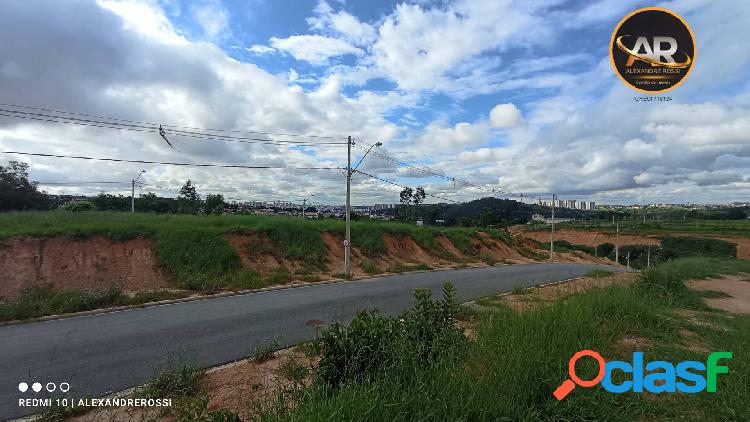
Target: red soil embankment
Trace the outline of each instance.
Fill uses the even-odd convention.
[[[83,240],[73,240],[65,238],[41,238],[17,237],[0,240],[0,297],[7,299],[15,298],[25,289],[38,286],[50,286],[56,290],[75,289],[102,289],[116,285],[127,291],[136,291],[166,287],[166,278],[158,268],[151,239],[139,238],[117,243],[99,235]]]
[[[618,241],[616,234],[590,231],[580,231],[563,229],[554,231],[554,240],[566,240],[572,244],[586,245],[594,247],[604,243],[610,243],[614,244]],[[626,234],[619,234],[619,245],[661,245],[661,240],[655,237],[642,235]],[[550,231],[524,231],[520,235],[542,242],[550,242]]]

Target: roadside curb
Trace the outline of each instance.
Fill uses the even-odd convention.
[[[244,295],[322,285],[344,283],[392,277],[407,274],[429,273],[436,272],[446,272],[465,269],[521,265],[525,264],[507,264],[491,265],[482,264],[463,268],[448,268],[412,271],[401,273],[391,273],[351,279],[334,279],[315,282],[296,283],[252,289],[186,297],[139,304],[98,309],[71,313],[52,315],[22,320],[17,320],[0,322],[0,327],[52,321],[80,317],[139,309],[211,299]],[[534,264],[560,264],[547,262],[537,262]],[[594,265],[605,265],[603,264],[590,264]],[[559,283],[560,281],[547,284]]]

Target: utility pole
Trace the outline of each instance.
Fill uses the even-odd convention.
[[[555,219],[554,217],[556,196],[554,193],[552,196],[552,210],[551,214],[552,220],[551,226],[550,243],[550,262],[553,262],[554,248],[554,225]]]
[[[628,251],[627,256],[627,267],[630,268],[630,259],[629,254],[630,256],[630,251]]]
[[[650,266],[650,255],[651,245],[648,245],[647,260],[647,268],[651,267]]]
[[[303,203],[301,216],[304,220],[305,217],[306,203],[307,198],[303,199]]]
[[[135,184],[135,179],[131,179],[131,213],[134,213],[134,202]]]
[[[616,226],[616,235],[615,254],[616,262],[619,263],[619,223],[617,223]]]
[[[345,264],[344,273],[347,280],[350,276],[350,229],[351,224],[350,219],[351,197],[351,178],[352,174],[351,165],[351,151],[352,139],[349,135],[347,145],[347,162],[346,193],[345,230],[345,238],[344,242],[345,254]]]
[[[142,170],[136,178],[131,180],[131,213],[134,213],[135,205],[135,201],[134,203],[135,195],[134,197],[135,191],[135,185],[142,175],[142,174],[146,172],[145,170]]]

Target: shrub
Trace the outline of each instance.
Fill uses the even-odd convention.
[[[95,209],[94,204],[89,201],[77,201],[73,200],[60,205],[59,209],[65,211],[76,212],[91,211]]]
[[[317,341],[322,354],[316,375],[324,383],[333,387],[352,382],[357,382],[385,376],[406,376],[415,370],[435,365],[442,357],[455,355],[456,346],[462,344],[463,336],[454,324],[459,308],[454,287],[449,282],[443,286],[443,299],[435,301],[431,299],[431,291],[426,289],[415,289],[413,307],[396,317],[383,316],[374,311],[360,311],[348,326],[335,323],[320,332]]]
[[[141,391],[141,395],[148,398],[172,398],[189,397],[199,395],[202,391],[200,381],[205,372],[188,363],[180,361],[171,361],[163,368],[154,374]]]
[[[278,337],[273,337],[265,339],[259,344],[255,348],[251,355],[251,358],[256,361],[261,362],[271,359],[275,356],[275,351],[280,348],[280,343]]]
[[[361,267],[364,272],[368,274],[377,274],[382,273],[382,272],[378,266],[371,261],[367,260],[366,260],[361,263]]]

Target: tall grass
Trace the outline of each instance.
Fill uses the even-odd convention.
[[[600,387],[576,388],[565,400],[558,402],[551,394],[567,376],[568,359],[581,349],[597,350],[607,360],[632,359],[631,351],[644,351],[646,360],[665,359],[674,362],[689,359],[705,360],[708,353],[700,353],[683,348],[680,332],[687,327],[701,331],[714,350],[746,350],[750,342],[747,330],[750,326],[750,317],[723,318],[717,329],[705,324],[698,326],[676,317],[677,304],[658,290],[645,290],[640,286],[612,285],[571,296],[550,306],[517,313],[502,305],[476,316],[478,329],[477,341],[457,350],[450,351],[435,365],[421,367],[410,359],[394,358],[383,364],[382,359],[398,347],[383,351],[379,347],[385,343],[376,341],[364,352],[377,354],[377,358],[365,359],[389,370],[373,376],[349,380],[332,386],[328,383],[317,383],[305,390],[295,409],[263,413],[261,420],[372,420],[376,421],[449,420],[589,420],[661,420],[665,419],[748,420],[750,409],[746,406],[747,374],[750,369],[750,358],[738,352],[730,363],[730,373],[722,376],[718,394],[663,394],[657,397],[638,394],[610,394]],[[671,275],[683,279],[747,270],[750,262],[707,260],[697,258],[673,263],[659,270],[661,275]],[[583,379],[594,378],[595,369],[591,362],[580,362],[576,372]],[[633,350],[623,347],[621,341],[625,336],[647,339]],[[341,330],[339,338],[345,342],[351,340],[347,332]],[[674,284],[667,279],[664,291],[674,291]],[[373,324],[374,333],[379,333],[379,325]]]

